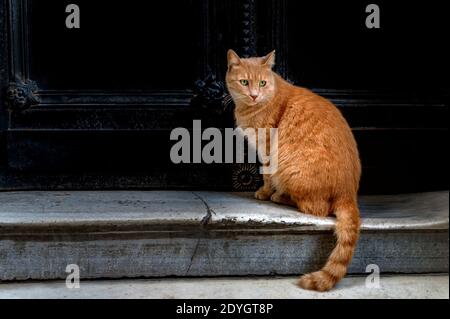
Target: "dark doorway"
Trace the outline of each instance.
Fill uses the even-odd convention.
[[[365,23],[367,2],[349,1],[245,0],[127,1],[78,1],[0,0],[0,189],[186,189],[249,190],[257,187],[258,179],[252,166],[217,165],[173,165],[169,159],[171,129],[178,127],[192,128],[192,120],[201,119],[204,126],[223,128],[233,126],[232,108],[225,102],[227,94],[223,83],[227,49],[233,48],[242,56],[261,55],[277,49],[277,71],[292,82],[312,89],[335,102],[354,129],[361,153],[364,168],[362,186],[362,193],[398,193],[447,189],[447,127],[449,96],[449,53],[444,40],[448,38],[443,0],[424,7],[405,1],[380,1],[382,29],[367,29]],[[81,9],[82,25],[80,29],[67,29],[65,7],[70,3],[77,3]]]

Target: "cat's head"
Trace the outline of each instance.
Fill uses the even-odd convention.
[[[255,106],[270,101],[275,94],[275,77],[272,69],[275,64],[275,51],[272,52],[264,57],[246,58],[248,59],[241,58],[232,50],[228,50],[228,69],[226,79],[228,89],[233,98],[236,103],[241,103],[248,106]]]

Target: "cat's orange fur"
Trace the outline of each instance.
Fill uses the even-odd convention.
[[[291,85],[272,70],[275,63],[275,51],[263,58],[242,59],[231,49],[228,53],[228,69],[226,80],[229,91],[236,105],[235,116],[238,126],[242,128],[278,128],[278,171],[272,175],[264,175],[264,185],[255,194],[256,199],[269,200],[282,204],[295,205],[301,212],[323,217],[335,214],[337,220],[335,232],[337,239],[336,246],[322,270],[302,276],[297,284],[302,288],[320,291],[328,291],[345,276],[359,236],[360,220],[357,199],[361,168],[356,142],[349,126],[339,110],[328,100],[306,89]],[[265,86],[260,85],[260,81],[266,81]]]

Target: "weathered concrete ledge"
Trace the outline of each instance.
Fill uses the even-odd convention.
[[[239,275],[298,274],[320,268],[334,246],[333,218],[322,219],[302,214],[292,208],[254,200],[251,194],[202,192],[151,192],[127,191],[103,192],[0,192],[0,280],[53,279],[65,278],[67,264],[80,265],[82,278],[162,277],[169,276],[234,276]],[[361,196],[360,203],[363,220],[361,238],[350,269],[350,273],[364,273],[368,264],[377,264],[384,273],[415,273],[448,272],[448,253],[449,192],[440,192],[391,196]]]
[[[4,283],[0,283],[0,299],[211,299],[233,300],[238,299],[449,299],[449,274],[435,274],[431,275],[382,275],[380,288],[368,290],[365,284],[366,276],[348,276],[341,281],[336,288],[326,293],[309,291],[300,289],[295,285],[296,277],[218,278],[183,278],[128,280],[98,280],[81,282],[81,289],[67,289],[64,281]],[[198,318],[203,318],[202,314]]]

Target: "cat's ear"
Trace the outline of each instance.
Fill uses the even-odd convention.
[[[263,57],[262,64],[267,67],[272,68],[275,66],[275,62],[276,52],[275,50],[273,51],[267,55],[268,56]]]
[[[230,68],[233,66],[239,65],[241,62],[241,60],[237,53],[231,49],[229,49],[227,54],[228,62],[228,67]]]

